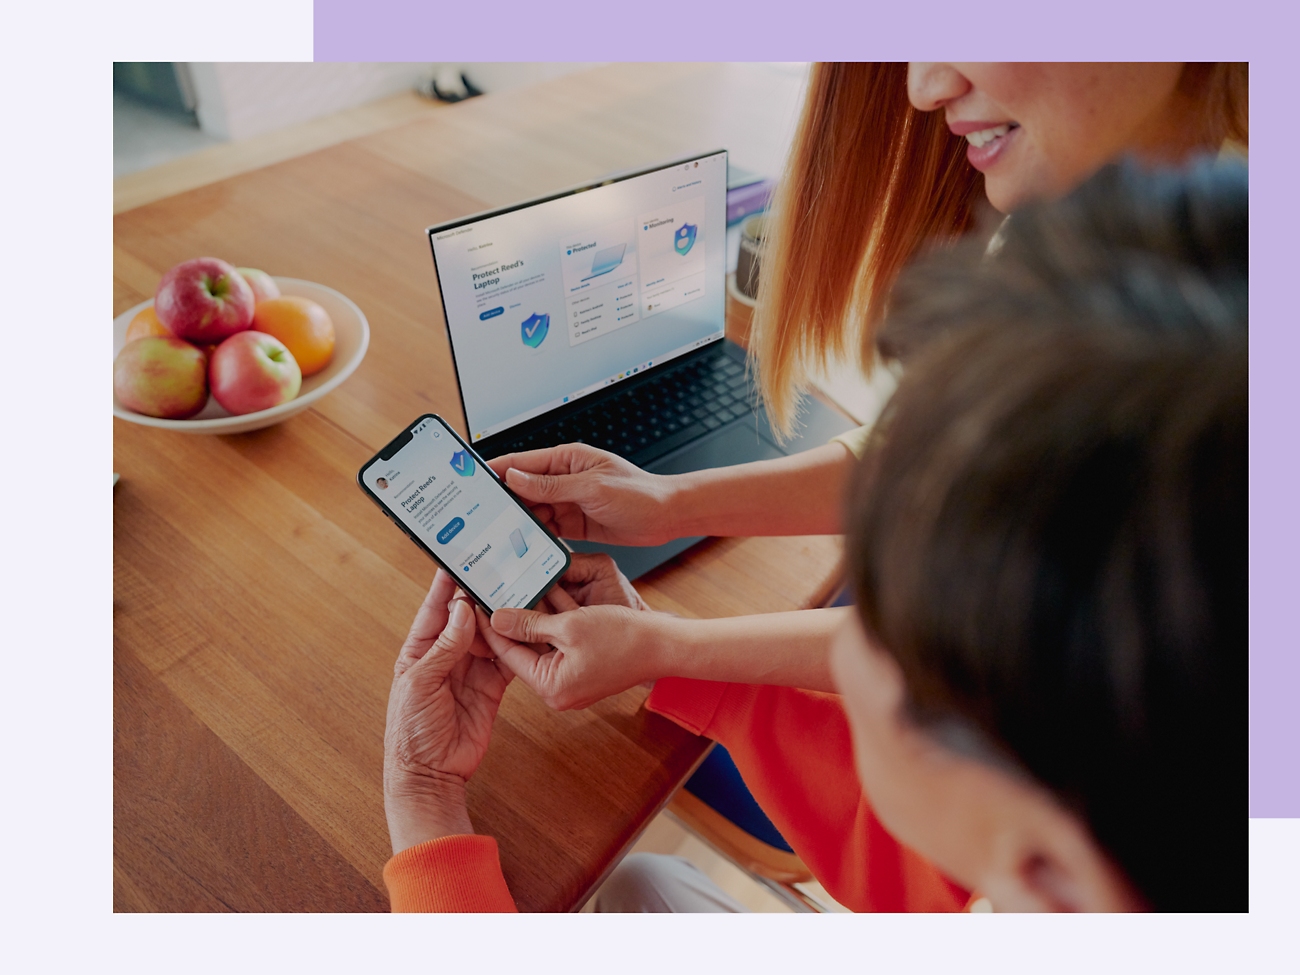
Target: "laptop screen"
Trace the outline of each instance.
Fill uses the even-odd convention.
[[[509,209],[430,228],[429,232],[471,442],[487,437],[724,337],[727,153],[717,152]]]

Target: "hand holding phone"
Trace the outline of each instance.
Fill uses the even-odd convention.
[[[487,464],[438,415],[428,414],[418,418],[365,465],[358,474],[358,484],[405,533],[453,577],[459,586],[490,614],[501,608],[532,608],[570,566],[570,553],[499,480]]]

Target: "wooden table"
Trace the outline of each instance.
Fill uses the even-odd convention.
[[[385,910],[381,870],[390,853],[381,793],[382,738],[392,663],[434,568],[355,488],[357,468],[411,418],[427,410],[462,419],[424,226],[645,162],[718,146],[734,149],[739,164],[775,170],[800,92],[789,75],[746,66],[622,66],[466,102],[422,121],[339,145],[120,214],[115,220],[114,314],[152,295],[162,272],[182,259],[206,254],[335,287],[359,303],[373,327],[370,353],[354,377],[308,412],[261,432],[221,437],[178,435],[115,420],[114,617],[114,903],[117,910]],[[647,691],[636,688],[584,711],[552,713],[516,681],[505,698],[486,759],[469,787],[475,829],[498,838],[506,878],[522,910],[571,910],[581,904],[700,759],[709,744],[641,708]],[[651,606],[689,616],[719,616],[811,606],[827,598],[840,556],[837,538],[708,541],[638,584]]]

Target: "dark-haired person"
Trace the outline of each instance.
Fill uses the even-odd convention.
[[[650,708],[727,746],[759,804],[832,895],[853,910],[958,910],[976,893],[1001,909],[1242,908],[1245,900],[1245,173],[1209,164],[1180,171],[1105,170],[1065,201],[1020,213],[995,260],[955,252],[910,270],[884,334],[909,357],[908,371],[875,432],[869,459],[849,497],[850,563],[862,615],[840,614],[834,681],[799,691],[777,679],[730,683],[691,679],[689,655],[659,657]],[[439,577],[404,650],[390,708],[386,792],[395,856],[384,872],[396,909],[487,910],[513,907],[490,838],[469,835],[463,784],[480,759],[505,681],[517,673],[550,700],[577,706],[638,681],[658,648],[676,645],[685,621],[614,604],[515,617],[540,646],[517,645],[467,609],[447,618],[454,582]],[[629,603],[607,579],[608,591],[585,602]],[[497,660],[467,653],[481,639]]]
[[[850,490],[849,556],[858,612],[837,637],[831,662],[849,719],[863,793],[890,834],[1001,910],[1113,910],[1242,911],[1247,909],[1247,363],[1245,338],[1008,324],[1005,320],[958,331],[921,351]]]
[[[1248,138],[1247,65],[1223,63],[927,64],[829,63],[813,67],[801,119],[775,203],[751,346],[765,410],[779,430],[793,430],[799,392],[828,357],[850,355],[869,373],[876,359],[879,326],[899,272],[919,251],[972,234],[980,206],[1011,214],[1033,200],[1060,198],[1109,162],[1129,156],[1149,164],[1175,164],[1231,146],[1244,151]],[[865,428],[797,456],[678,475],[651,475],[614,455],[578,443],[499,457],[490,464],[551,529],[563,537],[623,545],[651,545],[682,537],[839,533],[844,484],[869,432]],[[690,661],[692,675],[720,680],[774,681],[808,687],[829,686],[826,652],[839,615],[816,612],[696,622],[674,631],[679,644],[663,650]],[[505,635],[527,637],[511,623]]]

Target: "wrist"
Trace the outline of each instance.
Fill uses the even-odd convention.
[[[654,671],[651,678],[670,677],[695,677],[699,653],[707,652],[707,648],[700,648],[694,638],[694,632],[698,627],[699,621],[655,612],[649,626],[648,643],[645,649],[645,659],[651,660]]]
[[[704,514],[699,510],[703,484],[702,476],[708,472],[689,472],[684,474],[662,475],[664,491],[659,504],[658,522],[666,527],[665,536],[668,540],[708,533],[699,529]]]
[[[421,843],[447,836],[474,833],[468,814],[465,780],[458,776],[426,770],[400,769],[386,763],[384,779],[385,810],[394,854]]]

